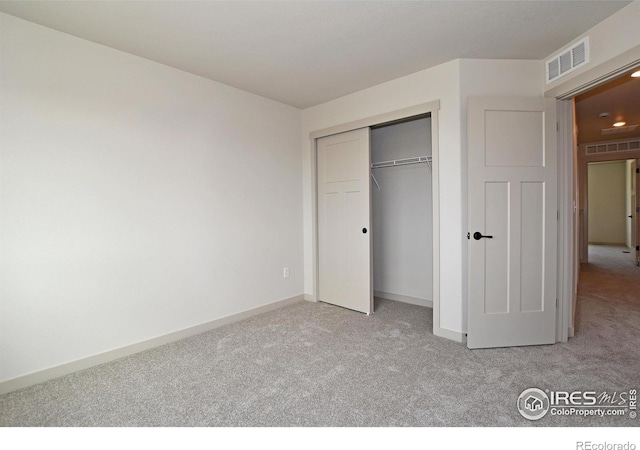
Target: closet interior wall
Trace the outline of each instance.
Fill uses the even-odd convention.
[[[373,272],[374,296],[432,307],[432,251],[432,176],[429,164],[419,163],[371,169],[379,187],[372,182]],[[431,118],[428,117],[371,129],[371,159],[372,163],[431,155]]]

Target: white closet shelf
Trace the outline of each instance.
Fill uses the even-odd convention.
[[[375,162],[371,164],[371,169],[381,168],[386,167],[406,165],[410,164],[423,163],[427,163],[431,170],[432,156],[420,156],[416,157],[400,159],[387,161]]]

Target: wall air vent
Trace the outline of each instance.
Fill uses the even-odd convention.
[[[589,62],[589,38],[585,37],[571,47],[556,55],[546,62],[546,82],[549,83],[558,79]]]
[[[588,144],[584,146],[586,154],[592,154],[609,152],[613,152],[635,150],[640,150],[640,140],[634,139],[635,140],[623,141],[619,141],[605,142],[592,144]]]

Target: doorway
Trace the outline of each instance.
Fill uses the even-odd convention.
[[[595,76],[592,82],[571,88],[571,81],[566,84],[567,94],[557,95],[561,131],[559,141],[562,151],[564,164],[559,176],[564,187],[561,197],[561,238],[559,243],[562,249],[559,294],[563,316],[558,329],[565,341],[575,333],[576,316],[578,308],[578,292],[588,277],[584,271],[589,260],[589,211],[588,164],[599,162],[624,161],[629,174],[628,183],[624,185],[629,191],[632,178],[637,211],[637,174],[631,177],[632,161],[640,158],[640,79],[637,72],[640,60],[606,74]],[[637,212],[631,213],[624,205],[623,220],[628,221],[624,228],[630,230],[639,228],[635,223]],[[632,233],[631,242],[634,248],[629,250],[633,254],[638,244],[637,233]],[[628,246],[628,237],[618,238]]]
[[[583,193],[585,209],[585,221],[581,239],[585,242],[582,263],[588,263],[596,246],[606,246],[617,248],[630,263],[637,264],[636,250],[638,233],[637,228],[636,199],[638,198],[636,178],[637,160],[633,159],[592,162],[587,162],[585,174],[587,188]]]

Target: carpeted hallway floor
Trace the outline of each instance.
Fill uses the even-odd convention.
[[[640,426],[640,420],[626,417],[590,418],[549,416],[533,423],[521,417],[515,406],[519,394],[528,387],[556,390],[605,390],[609,392],[640,388],[640,268],[623,261],[620,248],[595,248],[591,263],[582,269],[576,337],[567,343],[547,346],[469,351],[465,346],[432,336],[431,309],[378,299],[375,314],[370,317],[329,305],[303,302],[164,346],[2,396],[0,400],[0,426],[500,426]]]

